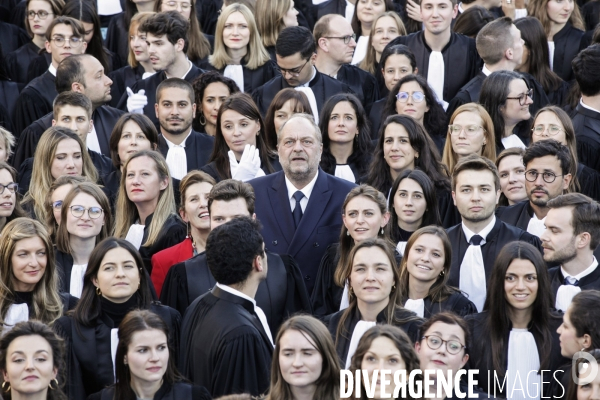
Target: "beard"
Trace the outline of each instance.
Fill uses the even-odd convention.
[[[543,259],[547,262],[556,263],[562,265],[571,261],[577,256],[577,250],[575,244],[575,237],[573,240],[562,248],[560,249],[554,249],[553,254],[549,254],[547,257],[545,253]]]
[[[191,127],[191,122],[183,119],[179,119],[180,124],[177,126],[171,126],[168,121],[159,121],[161,128],[166,132],[172,135],[180,135],[186,133],[188,133]]]

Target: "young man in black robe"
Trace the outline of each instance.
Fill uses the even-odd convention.
[[[196,110],[195,97],[192,85],[183,79],[175,78],[170,78],[161,82],[156,90],[156,96],[155,113],[160,123],[159,150],[165,158],[170,171],[173,178],[181,180],[189,171],[199,169],[207,164],[213,149],[214,139],[206,134],[197,132],[192,129],[192,123]]]
[[[544,260],[559,265],[549,270],[552,291],[555,309],[565,312],[575,295],[583,290],[600,290],[600,270],[594,252],[600,243],[600,204],[588,197],[579,193],[561,195],[548,202],[549,209],[546,219],[546,230],[541,237],[544,253]]]
[[[501,191],[499,174],[493,162],[477,155],[471,155],[461,159],[455,167],[452,176],[452,195],[456,206],[462,217],[462,223],[447,230],[453,250],[448,284],[459,288],[468,294],[470,299],[481,313],[487,294],[486,289],[497,256],[501,249],[509,242],[521,240],[528,242],[539,248],[541,253],[541,245],[538,238],[495,217],[494,212],[498,202]]]
[[[460,106],[467,103],[478,102],[483,80],[493,72],[502,70],[513,71],[522,63],[524,44],[520,30],[513,24],[511,18],[503,17],[489,23],[482,28],[476,38],[476,44],[477,50],[484,63],[482,70],[464,86],[460,90],[455,97],[451,100],[446,113],[450,117],[455,110]],[[547,105],[549,101],[542,86],[530,74],[521,73],[527,81],[530,88],[534,89],[533,103],[530,107],[530,111],[533,116],[538,110]]]
[[[553,140],[544,140],[535,143],[526,149],[523,161],[526,169],[525,176],[525,184],[528,200],[510,206],[497,208],[496,215],[499,219],[507,223],[522,229],[540,238],[545,229],[544,225],[546,216],[549,210],[548,202],[566,191],[572,178],[569,172],[571,163],[569,151],[566,147]]]
[[[61,62],[57,70],[56,89],[60,94],[69,91],[79,92],[87,96],[92,103],[92,130],[86,140],[88,148],[107,157],[110,157],[109,141],[112,130],[118,119],[124,112],[106,105],[111,99],[110,88],[112,82],[104,73],[104,69],[98,60],[90,55],[84,54],[70,57]],[[13,166],[18,169],[26,159],[33,156],[40,138],[45,130],[51,126],[53,117],[51,112],[36,121],[24,130],[20,138],[12,160]]]
[[[482,62],[477,52],[474,40],[465,36],[454,33],[451,29],[451,24],[457,13],[457,7],[456,0],[422,0],[421,5],[421,17],[425,28],[421,31],[405,36],[399,36],[387,45],[400,44],[407,45],[415,55],[420,75],[425,77],[446,110],[448,102],[454,98],[459,90],[481,70]]]
[[[318,71],[314,66],[316,58],[316,48],[314,38],[311,32],[303,27],[298,26],[285,28],[278,37],[276,44],[276,53],[277,63],[282,75],[274,78],[253,92],[252,96],[262,115],[266,115],[267,110],[276,94],[282,89],[290,87],[305,93],[309,100],[314,117],[318,121],[318,115],[325,103],[331,96],[341,93],[353,93],[349,86]]]
[[[271,252],[266,252],[269,268],[268,278],[260,283],[255,297],[257,304],[265,313],[271,332],[277,332],[282,322],[290,316],[297,312],[311,312],[310,301],[298,267],[290,256],[280,256]],[[195,257],[171,267],[164,282],[160,298],[161,302],[176,309],[183,315],[189,305],[198,297],[210,291],[216,282],[209,269],[206,260],[206,253],[203,252]],[[237,180],[230,179],[219,182],[211,190],[208,196],[208,210],[210,214],[211,230],[237,217],[244,216],[255,218],[254,209],[255,198],[254,191],[251,185]]]
[[[81,22],[69,17],[62,16],[53,20],[49,26],[46,36],[46,51],[52,55],[52,62],[48,70],[42,75],[31,81],[22,91],[16,103],[13,117],[14,135],[18,138],[23,130],[36,120],[52,111],[52,102],[58,93],[55,87],[55,78],[58,65],[68,56],[85,53],[88,44],[84,41],[85,30]]]
[[[206,259],[211,272],[217,282],[214,288],[190,305],[184,319],[181,338],[180,371],[195,384],[205,386],[214,398],[235,393],[248,393],[255,396],[265,393],[269,387],[273,342],[264,312],[257,306],[254,298],[260,284],[267,277],[268,267],[265,245],[257,222],[249,217],[240,217],[219,226],[209,234],[206,245]]]
[[[578,158],[581,163],[600,172],[600,122],[600,81],[598,78],[598,71],[600,71],[600,45],[593,45],[582,51],[572,62],[573,70],[576,80],[579,85],[582,96],[573,114],[571,115],[576,134]]]
[[[168,78],[180,78],[190,82],[206,71],[196,67],[185,55],[189,44],[187,34],[189,23],[176,11],[169,11],[155,14],[139,27],[141,31],[146,32],[146,40],[148,44],[148,50],[153,67],[158,72],[150,77],[140,80],[131,88],[133,95],[124,94],[119,103],[118,108],[132,112],[142,113],[148,117],[158,126],[158,119],[154,110],[156,102],[156,89],[161,82]]]
[[[373,103],[379,99],[379,92],[376,78],[368,72],[350,64],[356,46],[355,35],[349,22],[342,16],[333,14],[322,17],[315,25],[313,34],[317,45],[316,49],[317,55],[315,62],[315,66],[320,73],[328,75],[348,85],[358,97],[368,114]]]

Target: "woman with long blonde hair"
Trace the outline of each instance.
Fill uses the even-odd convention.
[[[276,61],[275,52],[275,45],[280,32],[287,27],[294,26],[298,26],[298,22],[297,18],[298,12],[295,7],[294,0],[279,0],[275,2],[271,0],[256,0],[256,15],[261,16],[257,20],[257,26],[262,43],[273,61]]]
[[[381,67],[379,63],[383,51],[387,44],[397,37],[406,35],[407,33],[404,25],[398,14],[394,11],[387,11],[378,15],[375,19],[369,36],[366,55],[364,59],[360,62],[358,66],[378,78],[382,78],[381,71]]]
[[[248,7],[242,4],[236,3],[224,8],[218,19],[216,28],[214,49],[213,53],[209,58],[210,65],[225,76],[234,80],[242,92],[250,93],[278,75],[277,66],[271,59],[261,40],[254,16]]]

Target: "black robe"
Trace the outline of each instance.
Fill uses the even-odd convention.
[[[542,253],[541,242],[538,237],[534,236],[523,230],[504,222],[500,218],[496,218],[494,226],[486,238],[486,243],[481,246],[481,250],[483,257],[486,278],[486,282],[489,282],[494,264],[499,253],[506,244],[513,241],[523,241],[533,245]],[[452,245],[452,259],[448,282],[449,286],[459,287],[461,265],[469,244],[466,239],[461,223],[447,230],[448,236]]]
[[[13,294],[14,299],[12,304],[27,304],[29,314],[30,319],[35,313],[33,302],[33,292],[21,292],[15,291],[11,294]],[[73,310],[76,306],[79,298],[72,296],[68,293],[63,292],[59,292],[59,296],[62,304],[62,311],[64,315],[68,311]]]
[[[65,392],[70,400],[81,400],[92,394],[97,392],[114,383],[114,372],[111,354],[111,329],[117,327],[127,312],[140,307],[138,303],[138,296],[134,295],[131,299],[124,303],[119,304],[111,303],[105,299],[101,298],[102,310],[98,319],[91,327],[83,326],[76,322],[72,316],[64,316],[55,321],[53,328],[59,337],[64,339],[66,350],[66,379]],[[178,349],[181,320],[180,314],[171,308],[156,303],[151,305],[147,308],[161,317],[169,329],[169,343],[173,349]]]
[[[578,104],[572,117],[573,123],[575,129],[577,142],[577,153],[579,162],[599,172],[600,172],[600,157],[597,156],[600,154],[600,113],[594,111],[586,108]]]
[[[112,98],[109,105],[116,108],[121,98],[126,92],[126,88],[134,86],[137,81],[143,79],[144,70],[143,66],[139,65],[135,68],[127,66],[111,72],[108,76],[114,82],[111,86],[111,94]],[[119,17],[112,20],[120,19]]]
[[[379,138],[379,132],[380,128],[383,124],[382,118],[385,105],[387,101],[387,97],[374,102],[371,108],[369,115],[369,121],[371,125],[371,139],[376,142]]]
[[[477,52],[474,39],[452,32],[450,40],[441,52],[443,56],[445,68],[443,99],[448,102],[453,99],[461,88],[481,71],[483,63]],[[411,49],[415,56],[420,75],[427,79],[429,63],[429,58],[432,51],[428,44],[426,43],[423,30],[406,36],[400,36],[391,41],[388,45],[402,44],[406,45]]]
[[[156,95],[156,90],[159,84],[167,78],[165,72],[161,71],[145,79],[138,80],[131,89],[134,93],[138,93],[139,90],[144,89],[148,104],[144,108],[143,112],[158,128],[158,120],[155,113]],[[200,69],[193,64],[191,68],[184,79],[188,82],[191,83],[200,75],[206,71]],[[127,111],[127,100],[128,98],[127,93],[124,93],[119,102],[117,108]]]
[[[567,22],[567,24],[558,32],[554,36],[555,50],[553,60],[553,71],[562,79],[568,82],[574,80],[574,76],[571,65],[572,61],[582,48],[581,43],[584,32],[572,26],[571,22]]]
[[[373,104],[373,103],[379,99],[379,91],[377,81],[373,75],[353,65],[348,64],[344,64],[338,71],[336,79],[344,83],[349,86],[359,99],[365,110],[368,116]]]
[[[211,400],[212,398],[208,392],[204,387],[181,382],[172,385],[165,381],[164,380],[161,386],[157,393],[156,392],[152,400],[177,400],[181,399],[194,400]],[[112,386],[90,396],[89,396],[87,400],[113,400],[115,393],[115,387]]]
[[[491,395],[494,395],[494,370],[492,361],[490,337],[485,328],[486,321],[488,317],[488,311],[484,312],[468,316],[466,319],[470,329],[472,341],[473,342],[469,350],[469,360],[466,366],[470,369],[478,369],[480,373],[476,376],[478,383],[478,387],[488,393],[488,386]],[[551,312],[548,327],[552,340],[550,349],[540,347],[543,333],[540,328],[536,326],[532,326],[528,329],[532,334],[535,340],[540,358],[541,358],[550,351],[550,363],[543,375],[543,391],[542,398],[550,398],[550,382],[554,379],[552,374],[568,361],[561,354],[559,336],[556,330],[562,323],[562,316]],[[505,340],[505,366],[508,367],[508,344],[511,327],[507,333]],[[497,397],[506,397],[507,383],[502,390],[496,385],[496,392]],[[498,375],[506,373],[506,369],[503,371],[495,371]],[[521,377],[523,386],[525,386],[525,378]],[[523,393],[516,390],[515,393]],[[504,378],[499,378],[500,382]],[[490,375],[488,379],[488,372]]]
[[[316,71],[316,75],[309,85],[314,94],[318,109],[322,110],[325,103],[332,95],[343,93],[350,93],[354,94],[349,86],[335,79]],[[263,117],[266,116],[267,111],[273,99],[280,90],[291,87],[282,76],[277,76],[257,89],[252,93],[252,97],[257,105]]]
[[[478,313],[476,306],[468,299],[467,295],[461,292],[457,291],[441,302],[433,302],[430,296],[429,296],[424,299],[424,318],[428,319],[435,314],[443,312],[451,312],[462,317]]]
[[[18,169],[23,162],[28,158],[33,157],[39,141],[43,133],[52,126],[53,113],[51,112],[35,121],[24,130],[19,140],[12,158],[12,165]],[[96,109],[92,114],[92,118],[100,146],[101,151],[103,156],[110,157],[110,152],[109,143],[113,128],[118,120],[125,112],[112,107],[105,105]],[[104,168],[100,171],[103,176],[112,171],[112,166],[108,171]]]
[[[47,114],[52,112],[53,101],[58,94],[55,85],[55,76],[47,71],[39,77],[31,81],[22,91],[16,101],[13,117],[14,133],[16,138],[20,137],[22,131],[38,119]]]
[[[580,187],[579,192],[597,201],[600,201],[600,173],[593,169],[588,167],[581,163],[578,163],[577,178]]]
[[[329,0],[324,2],[317,5],[317,20],[326,15],[331,14],[337,14],[345,17],[346,4],[346,0]]]
[[[210,292],[197,299],[190,305],[183,321],[181,341],[180,371],[186,377],[196,384],[206,387],[214,398],[229,394],[240,393],[249,393],[255,397],[269,390],[273,346],[254,310],[254,306],[250,301],[216,287]]]
[[[496,211],[496,217],[502,221],[510,225],[517,227],[526,232],[529,222],[533,216],[533,210],[528,200],[526,200],[510,206],[498,207]]]
[[[581,13],[584,20],[585,26],[585,30],[588,31],[594,30],[597,24],[600,23],[600,1],[588,1],[581,9]]]
[[[7,72],[13,81],[26,84],[29,83],[27,73],[29,66],[33,59],[37,58],[41,49],[37,47],[38,46],[31,41],[16,50],[8,54],[5,58]]]
[[[565,278],[561,270],[561,266],[555,266],[557,267],[550,268],[548,272],[549,274],[552,296],[552,307],[554,307],[556,300],[556,295],[559,288],[563,283]],[[578,286],[583,290],[600,290],[600,268],[596,267],[596,269],[592,272],[579,280]]]
[[[2,106],[6,113],[4,119],[8,122],[7,126],[11,128],[13,127],[13,122],[12,117],[14,113],[15,99],[17,99],[19,95],[19,86],[16,82],[8,81],[0,81],[0,106]],[[3,125],[7,129],[12,132],[12,130]]]
[[[152,268],[151,257],[160,251],[168,248],[180,243],[185,239],[187,232],[187,228],[185,224],[178,216],[174,215],[169,216],[162,227],[157,239],[154,244],[148,247],[144,246],[149,234],[149,228],[154,214],[150,214],[146,219],[144,229],[144,233],[141,247],[140,245],[139,252],[149,275],[151,274]]]
[[[38,55],[39,56],[32,59],[29,65],[27,72],[27,80],[30,81],[42,75],[49,67],[52,61],[51,54],[44,50]]]
[[[185,150],[187,162],[187,171],[198,170],[207,164],[213,150],[214,142],[214,138],[206,134],[197,132],[192,130],[190,136],[186,139],[185,146]],[[166,159],[169,148],[162,134],[159,134],[159,138],[158,149],[165,158]]]
[[[0,20],[0,37],[2,41],[2,52],[4,56],[16,50],[20,47],[24,45],[31,40],[27,32],[23,29],[9,23]]]
[[[271,59],[261,66],[253,70],[242,64],[244,87],[239,89],[246,93],[251,94],[255,90],[274,78],[281,75],[278,69],[276,62]],[[225,68],[217,70],[209,63],[207,69],[212,70],[216,70],[223,75]]]
[[[129,51],[129,31],[127,26],[126,26],[124,13],[113,17],[109,24],[106,35],[105,45],[107,49],[118,55],[124,62],[128,59]]]
[[[324,321],[335,343],[336,349],[342,368],[345,366],[351,340],[352,334],[357,324],[362,318],[357,306],[354,311],[350,311],[350,314],[344,324],[344,329],[337,339],[337,330],[340,323],[341,317],[346,310],[339,311],[326,317]],[[391,324],[398,327],[405,332],[413,343],[418,342],[420,328],[424,321],[413,312],[403,308],[397,308],[395,318],[399,320],[406,320],[406,322],[400,324],[396,323]],[[377,315],[376,320],[377,324],[387,324],[387,307]]]
[[[299,269],[295,261],[289,256],[281,256],[267,251],[268,259],[268,270],[267,279],[260,283],[255,298],[257,304],[265,313],[272,335],[275,336],[284,320],[298,312],[311,313],[310,301]],[[216,282],[208,266],[206,259],[206,253],[202,252],[190,259],[172,266],[166,276],[161,292],[160,301],[164,304],[176,309],[183,315],[188,307],[195,299],[208,292],[215,286]]]

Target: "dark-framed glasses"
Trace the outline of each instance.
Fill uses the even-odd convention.
[[[423,101],[425,97],[424,93],[420,91],[417,91],[410,93],[404,91],[400,91],[396,96],[396,97],[399,102],[403,102],[403,103],[408,101],[409,97],[412,97],[412,99],[415,103],[419,103]]]
[[[65,37],[59,36],[58,36],[51,39],[55,44],[56,46],[60,48],[64,47],[65,43],[69,42],[70,47],[75,48],[79,47],[83,43],[83,39],[78,37],[72,37],[68,39],[63,38]]]
[[[547,131],[549,136],[554,136],[561,132],[565,130],[558,126],[553,124],[549,124],[547,128],[544,124],[540,124],[535,126],[532,129],[533,134],[540,136],[546,131]]]
[[[538,172],[535,170],[529,170],[525,172],[525,179],[530,182],[535,182],[540,174],[541,175],[542,175],[543,180],[547,183],[553,183],[556,179],[557,177],[561,177],[565,175],[557,175],[552,172],[548,172],[548,171],[542,173]]]
[[[27,12],[27,17],[30,21],[31,20],[35,19],[36,14],[39,18],[39,19],[44,20],[49,16],[47,15],[53,14],[52,12],[48,12],[44,10],[37,11],[35,11],[32,10]]]
[[[6,185],[4,185],[0,184],[0,195],[4,193],[5,189],[8,189],[11,194],[14,194],[18,189],[18,183],[10,183]]]
[[[277,67],[282,75],[282,76],[286,77],[284,76],[289,73],[290,75],[295,77],[299,76],[302,70],[310,60],[310,57],[302,66],[292,69],[288,69],[282,68],[278,66]]]
[[[348,35],[340,37],[324,37],[322,38],[332,39],[336,39],[343,40],[344,44],[349,44],[351,40],[355,40],[356,42],[356,34],[351,34],[353,35]]]
[[[74,205],[69,207],[71,211],[71,214],[76,218],[81,218],[87,210],[90,219],[96,219],[103,215],[103,209],[100,207],[94,207],[86,208],[82,206],[76,205]]]
[[[512,99],[519,100],[519,104],[522,106],[524,106],[526,102],[528,97],[532,99],[533,101],[533,97],[534,93],[533,89],[529,89],[528,91],[518,96],[514,97],[507,97],[507,99]]]
[[[456,124],[453,124],[448,126],[450,134],[453,135],[457,135],[461,133],[461,131],[464,131],[465,135],[468,136],[473,136],[477,134],[481,131],[485,131],[482,126],[476,125],[475,124],[469,125],[464,126]]]
[[[444,340],[440,337],[436,335],[427,335],[429,336],[424,336],[420,339],[425,339],[427,344],[430,349],[435,350],[439,349],[445,342],[446,348],[449,354],[455,355],[459,353],[462,349],[466,349],[466,346],[465,346],[457,340]]]

